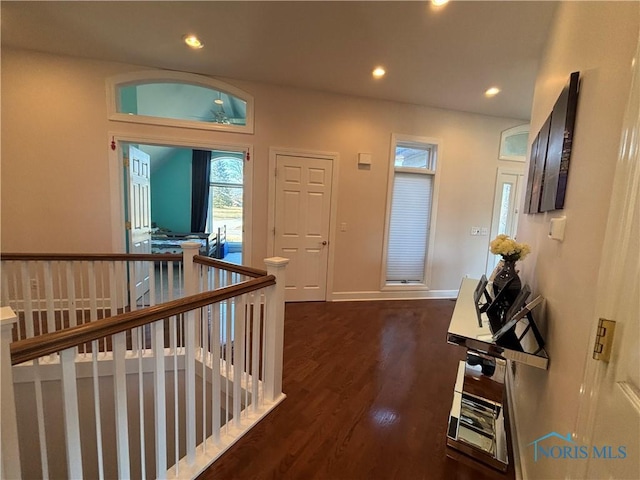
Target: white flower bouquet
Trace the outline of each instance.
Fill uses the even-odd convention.
[[[516,261],[521,260],[527,256],[530,252],[530,246],[525,243],[518,243],[507,235],[499,234],[490,244],[490,252],[496,255],[501,255],[505,261]]]

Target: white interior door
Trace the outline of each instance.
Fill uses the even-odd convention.
[[[615,174],[599,278],[596,318],[605,318],[616,322],[612,355],[610,363],[588,359],[577,428],[580,443],[588,445],[591,451],[586,462],[577,462],[571,478],[595,478],[640,479],[640,187],[640,41],[634,63],[634,75],[625,120],[619,157]],[[599,448],[600,457],[593,450]]]
[[[326,292],[332,185],[332,176],[333,162],[329,159],[301,157],[290,155],[278,154],[276,160],[276,179],[274,245],[275,255],[290,259],[286,274],[285,301],[326,301]]]
[[[524,175],[524,164],[520,167],[506,169],[502,168],[498,168],[497,174],[491,232],[491,239],[495,238],[498,234],[505,234],[515,238],[517,231],[517,227],[519,212],[519,204]],[[500,259],[500,256],[488,254],[488,258],[486,271],[488,276],[493,271]]]
[[[150,156],[136,147],[129,146],[129,157],[128,161],[129,167],[129,222],[130,226],[129,235],[129,253],[151,254],[151,218],[150,195]],[[140,262],[134,262],[134,270],[131,274],[131,278],[135,281],[135,294],[137,299],[143,296],[149,289],[149,269],[146,263]]]

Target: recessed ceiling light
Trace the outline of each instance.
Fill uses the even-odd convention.
[[[488,97],[492,97],[496,95],[500,92],[500,89],[496,87],[491,87],[485,91],[485,96]]]
[[[222,99],[216,99],[215,98],[214,103],[218,105],[223,105],[223,103],[224,103]]]
[[[184,35],[183,40],[190,48],[197,49],[203,48],[204,44],[194,35],[190,34],[185,36]]]
[[[448,0],[431,0],[432,5],[439,7],[444,5],[448,3],[450,1]]]
[[[379,78],[383,77],[386,73],[385,69],[383,67],[379,66],[372,71],[372,73],[373,77],[378,78]]]

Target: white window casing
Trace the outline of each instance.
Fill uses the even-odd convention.
[[[392,138],[389,163],[389,174],[385,236],[383,252],[381,290],[429,290],[431,259],[433,251],[436,212],[437,206],[438,173],[441,161],[441,143],[438,139],[394,134]]]

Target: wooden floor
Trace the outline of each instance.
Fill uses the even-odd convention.
[[[447,457],[446,429],[458,361],[466,356],[463,348],[447,344],[446,333],[455,302],[448,300],[286,304],[283,390],[288,398],[201,475],[200,479],[436,479],[512,480],[514,476],[512,466],[505,475],[488,469],[478,469]]]

